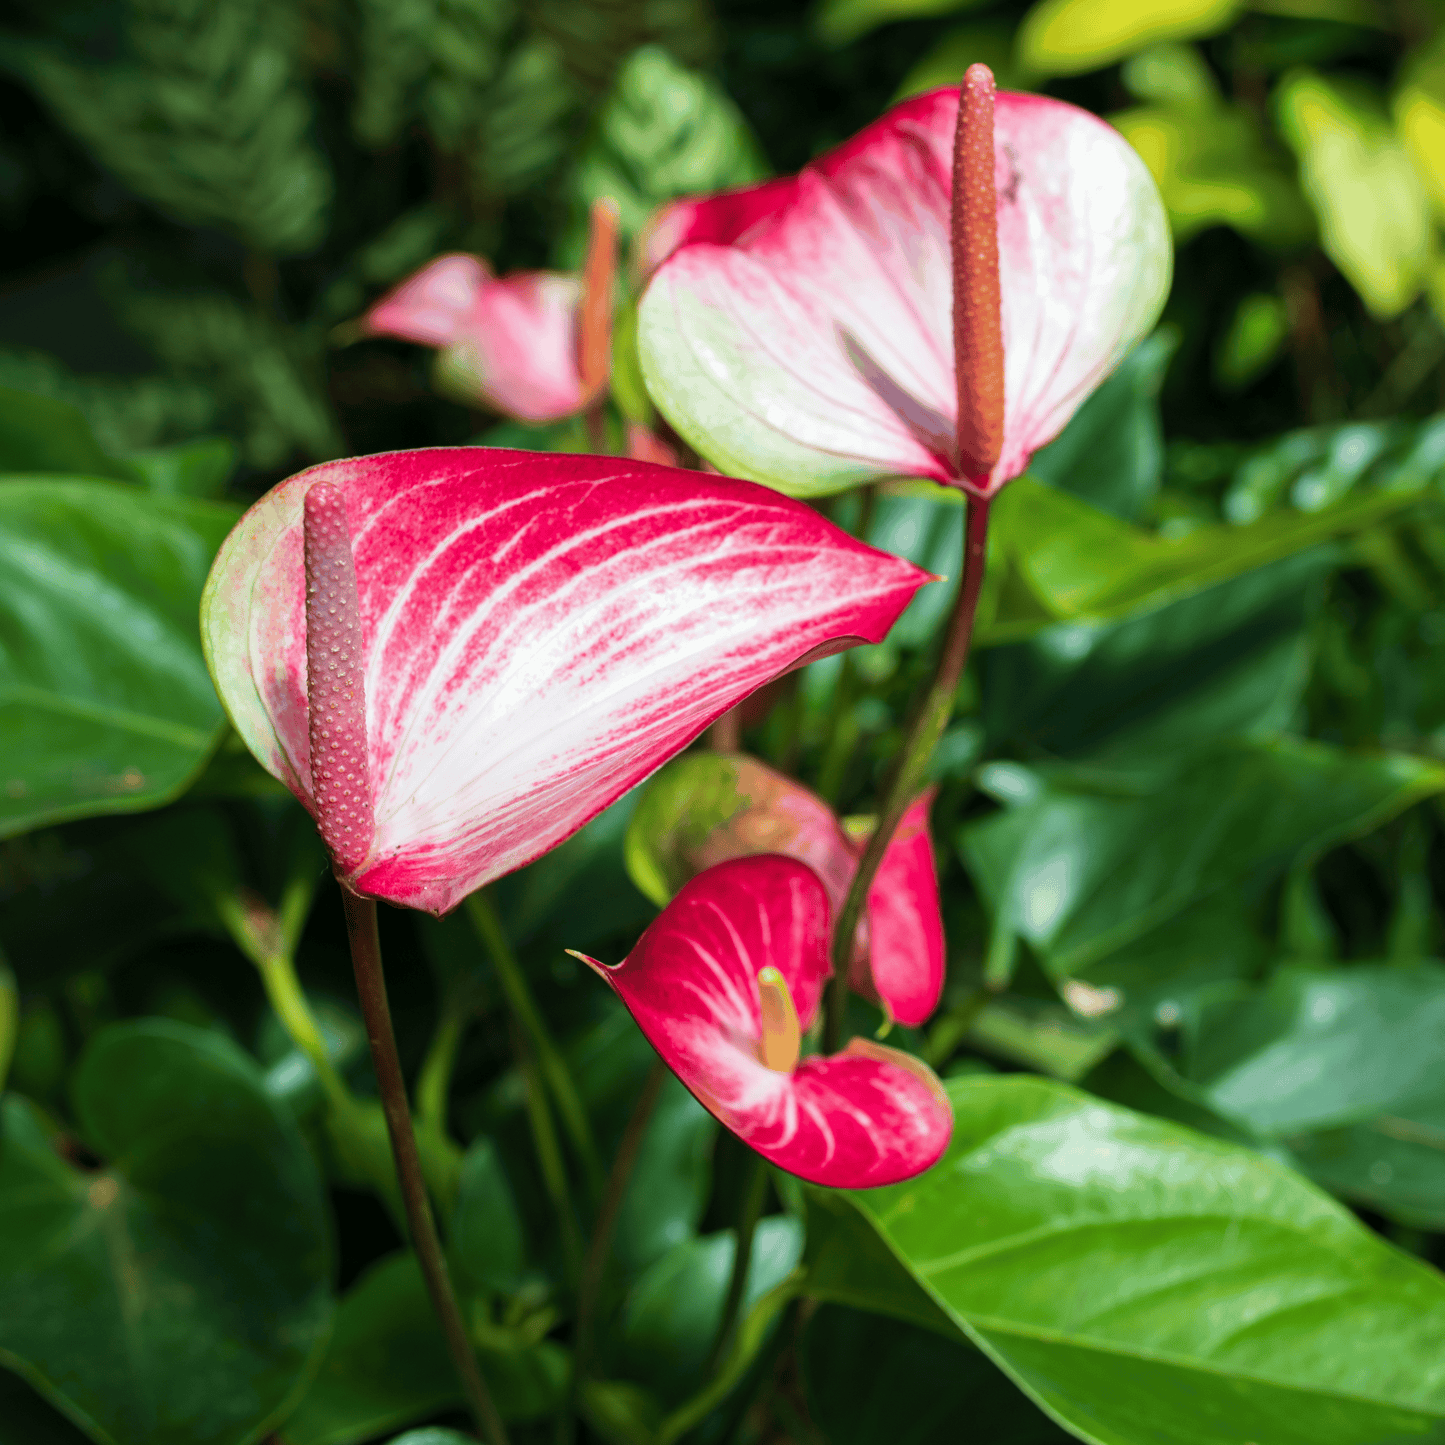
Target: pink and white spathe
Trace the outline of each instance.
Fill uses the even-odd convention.
[[[554,272],[520,272],[498,279],[480,257],[453,253],[435,259],[373,306],[362,321],[368,334],[394,336],[441,350],[446,376],[498,413],[531,422],[553,421],[580,412],[593,399],[581,376],[579,350],[579,314],[584,288],[580,277]]]
[[[619,996],[662,1059],[715,1117],[770,1162],[817,1185],[859,1189],[898,1182],[923,1172],[941,1156],[952,1134],[952,1109],[938,1080],[921,1060],[858,1037],[836,1055],[800,1057],[801,1035],[812,1024],[829,974],[828,947],[830,912],[827,894],[814,870],[791,858],[757,855],[720,864],[686,883],[620,966],[611,967],[586,959]]]
[[[986,476],[969,476],[958,458],[950,208],[958,91],[944,88],[909,100],[769,194],[725,193],[657,225],[654,250],[674,249],[655,273],[641,305],[639,338],[644,377],[655,402],[676,430],[724,471],[753,478],[795,495],[817,495],[889,476],[922,477],[989,495],[1018,473],[1156,321],[1170,285],[1171,253],[1167,218],[1150,172],[1116,130],[1086,111],[1042,96],[999,93],[994,114],[994,154],[1005,399],[1001,455]],[[774,204],[770,217],[755,215],[762,200]]]
[[[660,906],[668,901],[671,883],[733,858],[779,853],[807,864],[821,878],[835,918],[843,904],[871,829],[846,828],[824,800],[799,783],[751,757],[691,753],[673,763],[658,776],[634,814],[626,848],[635,868],[633,881]],[[864,914],[858,925],[848,981],[853,991],[885,1008],[891,1018],[909,1027],[920,1027],[936,1009],[944,985],[946,960],[936,867],[928,814],[935,790],[930,787],[910,805],[890,841],[868,893]],[[725,814],[703,837],[693,840],[684,817],[676,829],[660,813],[676,793],[705,799],[704,807]],[[659,847],[670,854],[666,861],[646,857]]]
[[[881,638],[928,574],[846,536],[809,509],[751,484],[636,461],[450,447],[324,463],[278,485],[247,512],[219,551],[202,599],[202,641],[221,700],[246,745],[317,817],[342,877],[354,891],[441,914],[477,887],[534,859],[561,841],[680,749],[737,700],[810,656]],[[328,835],[326,768],[319,791],[313,773],[312,734],[308,671],[308,609],[325,626],[330,604],[319,583],[307,602],[308,548],[320,550],[341,516],[347,521],[336,564],[354,565],[355,626],[322,642],[350,660],[338,708],[365,697],[355,721],[337,723],[347,761],[335,773],[365,809],[357,839]]]

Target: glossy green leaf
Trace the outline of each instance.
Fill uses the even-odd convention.
[[[60,479],[9,481],[0,486],[0,569],[6,578],[0,610],[0,836],[63,819],[152,808],[178,793],[200,767],[221,733],[222,714],[201,655],[197,617],[200,593],[213,553],[236,518],[234,510],[215,504],[157,496],[107,483]]]
[[[75,1110],[85,1140],[104,1162],[97,1172],[78,1171],[55,1153],[33,1109],[12,1095],[4,1105],[4,1144],[0,1162],[0,1361],[21,1373],[105,1445],[243,1445],[267,1435],[303,1390],[331,1326],[329,1228],[320,1178],[293,1121],[267,1097],[255,1064],[216,1034],[157,1020],[111,1026],[95,1036],[74,1077]]]
[[[134,474],[100,447],[82,410],[65,400],[0,387],[0,474],[57,473],[129,481],[135,480]]]
[[[637,1273],[695,1234],[707,1205],[712,1178],[712,1154],[718,1131],[717,1122],[670,1072],[666,1077],[647,1128],[619,1214],[612,1249],[613,1262],[628,1274]]]
[[[847,45],[880,26],[897,21],[939,16],[979,8],[986,0],[823,0],[814,13],[814,31],[824,44],[832,46]],[[952,78],[956,85],[962,72],[961,68]]]
[[[1435,1432],[1445,1420],[1445,1362],[1437,1346],[1445,1325],[1445,1278],[1393,1249],[1297,1174],[1241,1148],[1114,1107],[1052,1082],[1016,1077],[952,1080],[947,1086],[957,1116],[953,1142],[938,1166],[911,1182],[850,1196],[855,1207],[949,1315],[1048,1412],[1082,1438],[1103,1445],[1239,1445],[1242,1440],[1287,1445],[1363,1445]]]
[[[1400,313],[1418,294],[1428,275],[1434,242],[1429,194],[1375,97],[1308,72],[1287,76],[1276,97],[1281,130],[1299,159],[1303,190],[1318,215],[1323,248],[1377,318]]]
[[[1421,963],[1413,965],[1358,965],[1343,969],[1281,967],[1261,989],[1242,1000],[1220,1003],[1201,1021],[1180,1070],[1214,1110],[1263,1136],[1285,1136],[1357,1123],[1382,1115],[1408,1111],[1414,1102],[1430,1100],[1445,1110],[1445,1082],[1440,1069],[1440,1039],[1445,1036],[1445,965]]]
[[[1402,469],[1393,484],[1364,490],[1313,511],[1279,510],[1262,515],[1246,526],[1202,525],[1176,535],[1156,535],[1027,476],[1012,481],[993,504],[988,569],[979,606],[976,642],[981,647],[1022,640],[1060,621],[1104,622],[1144,614],[1335,538],[1360,532],[1408,506],[1428,479],[1422,467]],[[868,532],[871,544],[904,556],[948,580],[920,589],[889,637],[901,646],[921,646],[950,610],[961,566],[961,509],[957,494],[920,484],[898,488],[881,498]]]
[[[967,827],[961,836],[962,853],[999,926],[1012,930],[1045,956],[1055,975],[1070,974],[1146,933],[1217,890],[1282,872],[1294,858],[1372,829],[1417,801],[1445,789],[1445,768],[1407,755],[1354,755],[1322,744],[1280,740],[1223,744],[1185,762],[1165,777],[1047,783],[1021,769],[1013,776],[1040,782],[1037,793],[1004,813]]]
[[[389,1445],[468,1445],[475,1438],[455,1430],[441,1427],[426,1427],[409,1431],[392,1439]]]
[[[1042,75],[1068,75],[1097,69],[1121,59],[1151,43],[1213,34],[1227,27],[1240,9],[1240,0],[1039,0],[1025,17],[1016,41],[1022,60]]]
[[[1112,115],[1109,119],[1137,151],[1158,183],[1176,241],[1181,243],[1213,225],[1227,225],[1258,244],[1276,252],[1293,250],[1311,241],[1316,224],[1297,182],[1278,154],[1278,148],[1252,111],[1213,95],[1184,105],[1176,95],[1170,103],[1140,106]]]
[[[1135,618],[1116,623],[1056,624],[1023,643],[991,650],[983,660],[983,716],[991,741],[1045,756],[1110,758],[1136,763],[1233,735],[1278,732],[1290,722],[1308,680],[1310,654],[1304,626],[1322,574],[1334,559],[1331,549],[1317,549],[1266,566]]]
[[[1401,1224],[1437,1231],[1445,1230],[1445,1101],[1437,1091],[1432,1097],[1415,1100],[1371,1121],[1290,1140],[1292,1156],[1316,1181],[1350,1201],[1379,1212]]]
[[[842,1195],[829,1191],[808,1188],[805,1192],[807,1214],[805,1290],[809,1298],[874,1313],[951,1338],[959,1336],[959,1328]]]
[[[285,1445],[353,1445],[442,1409],[463,1407],[463,1396],[415,1258],[408,1252],[397,1252],[371,1266],[341,1300],[333,1336],[314,1382],[284,1427]],[[538,1419],[556,1408],[569,1371],[565,1351],[546,1341],[508,1350],[482,1350],[478,1358],[499,1412],[508,1420]]]
[[[619,1338],[621,1372],[654,1390],[666,1403],[679,1403],[701,1385],[703,1369],[720,1321],[735,1251],[735,1238],[732,1230],[685,1241],[656,1262],[635,1284],[623,1314]],[[755,1234],[742,1308],[745,1312],[792,1271],[802,1255],[803,1233],[800,1221],[788,1216],[773,1216],[760,1221]]]
[[[1117,369],[1082,405],[1060,436],[1033,456],[1029,476],[1076,496],[1106,512],[1133,521],[1145,515],[1157,495],[1163,472],[1163,439],[1158,397],[1164,374],[1179,342],[1178,331],[1163,327],[1137,346]]]
[[[892,1445],[957,1445],[961,1421],[966,1419],[969,1436],[993,1445],[1064,1445],[1073,1438],[1047,1417],[976,1348],[917,1327],[901,1326],[872,1315],[836,1306],[824,1306],[811,1318],[799,1352],[810,1418],[832,1445],[874,1445],[886,1439]]]

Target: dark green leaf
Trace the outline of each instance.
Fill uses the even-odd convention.
[[[984,658],[984,718],[994,742],[1060,756],[1093,755],[1134,761],[1239,734],[1276,732],[1290,722],[1308,679],[1309,650],[1304,627],[1320,576],[1334,559],[1328,549],[1316,549],[1269,565],[1139,617],[1115,623],[1059,623],[1024,643],[991,650]]]
[[[415,1259],[409,1252],[398,1252],[373,1265],[340,1301],[336,1328],[316,1378],[284,1429],[285,1445],[352,1445],[444,1408],[461,1408],[464,1399]],[[558,1346],[546,1342],[513,1351],[481,1351],[480,1362],[498,1410],[508,1419],[534,1419],[555,1410],[567,1377],[566,1355]]]
[[[957,1122],[953,1142],[939,1165],[915,1180],[849,1198],[935,1299],[1037,1402],[1077,1434],[1102,1445],[1238,1445],[1242,1440],[1284,1445],[1363,1445],[1438,1430],[1445,1417],[1445,1363],[1437,1346],[1445,1325],[1445,1282],[1437,1272],[1391,1248],[1295,1173],[1245,1150],[1104,1104],[1059,1084],[1018,1076],[949,1082]]]
[[[55,473],[133,481],[134,474],[100,447],[82,410],[67,401],[0,387],[0,474]]]
[[[712,1176],[711,1159],[718,1128],[716,1121],[673,1075],[668,1074],[648,1125],[618,1218],[611,1254],[619,1267],[630,1274],[643,1270],[668,1251],[693,1236],[706,1207]]]
[[[19,1376],[0,1369],[0,1445],[85,1445],[87,1437],[59,1412],[48,1405]]]
[[[702,1371],[720,1322],[735,1250],[735,1236],[731,1230],[681,1242],[653,1265],[636,1284],[625,1308],[620,1333],[621,1372],[653,1389],[667,1403],[679,1403],[702,1384]],[[743,1313],[791,1272],[802,1254],[803,1232],[800,1222],[786,1215],[762,1219],[756,1229],[742,1308]]]
[[[329,1229],[321,1181],[295,1125],[266,1095],[255,1064],[219,1036],[181,1025],[154,1020],[111,1026],[98,1034],[79,1064],[74,1083],[76,1115],[87,1144],[105,1161],[97,1173],[80,1172],[57,1156],[31,1108],[13,1096],[6,1102],[0,1168],[0,1358],[76,1417],[98,1441],[163,1445],[231,1445],[258,1440],[274,1427],[304,1388],[331,1324]]]
[[[511,1294],[519,1287],[525,1263],[525,1238],[512,1191],[494,1142],[481,1137],[469,1147],[460,1165],[457,1197],[450,1222],[450,1254],[458,1278],[474,1287]]]
[[[221,497],[236,466],[237,452],[235,444],[226,437],[212,437],[191,442],[129,453],[123,460],[148,490],[158,494],[208,499]]]
[[[6,574],[0,612],[0,834],[18,832],[63,819],[154,807],[178,793],[200,767],[219,735],[223,717],[201,654],[198,618],[199,595],[214,552],[235,519],[235,511],[215,504],[151,495],[110,483],[58,480],[6,482],[0,489],[0,569]]]
[[[1129,780],[1060,780],[1051,783],[1024,769],[1009,769],[1010,785],[1018,789],[1019,805],[962,831],[961,850],[1000,927],[1010,928],[1044,955],[1054,976],[1069,975],[1148,932],[1221,887],[1283,871],[1296,856],[1367,831],[1445,786],[1445,768],[1407,755],[1354,755],[1321,744],[1282,740],[1221,745],[1187,761],[1174,774]]]
[[[955,1445],[965,1418],[969,1437],[994,1445],[1063,1445],[1072,1438],[1037,1408],[987,1357],[961,1340],[837,1306],[823,1306],[810,1321],[800,1351],[810,1417],[832,1445]]]
[[[1201,1023],[1180,1070],[1213,1109],[1261,1135],[1278,1137],[1360,1123],[1380,1115],[1407,1112],[1414,1103],[1434,1099],[1436,1111],[1445,1110],[1445,1081],[1440,1070],[1440,1040],[1445,1034],[1445,967],[1431,962],[1412,965],[1359,965],[1345,969],[1283,968],[1247,1000],[1219,1005]]]
[[[1158,492],[1163,474],[1163,440],[1158,395],[1165,371],[1179,344],[1178,332],[1165,327],[1138,345],[1119,367],[1082,405],[1061,434],[1033,457],[1028,471],[1034,478],[1076,496],[1102,510],[1134,522],[1146,515]]]

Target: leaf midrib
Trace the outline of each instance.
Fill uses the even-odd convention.
[[[212,738],[212,731],[203,732],[168,720],[31,687],[16,686],[0,689],[0,703],[19,703],[82,721],[93,722],[192,750],[209,748]]]

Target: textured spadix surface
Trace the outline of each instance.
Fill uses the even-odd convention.
[[[647,387],[671,423],[719,468],[801,495],[829,493],[879,476],[904,475],[958,483],[949,209],[957,92],[949,88],[908,100],[800,173],[795,186],[720,195],[657,227],[660,240],[701,238],[676,250],[655,273],[640,309],[640,347]],[[1024,470],[1032,453],[1055,436],[1084,399],[1154,324],[1168,291],[1172,256],[1166,215],[1151,175],[1121,135],[1095,116],[1050,98],[1004,92],[995,101],[995,151],[1005,383],[1004,442],[999,462],[979,489],[992,490]]]
[[[769,1161],[812,1182],[830,1187],[863,1188],[908,1179],[929,1167],[942,1154],[952,1131],[952,1111],[938,1081],[920,1061],[867,1040],[855,1039],[838,1055],[806,1057],[789,1073],[762,1064],[759,971],[772,966],[783,976],[804,1032],[812,1024],[829,974],[828,943],[830,911],[825,887],[811,868],[791,858],[765,854],[719,864],[686,883],[621,965],[610,967],[588,960],[617,993],[668,1066],[720,1121]]]
[[[444,912],[474,888],[541,855],[658,766],[736,701],[809,655],[881,638],[928,574],[853,540],[807,508],[747,483],[621,459],[458,448],[395,453],[325,464],[282,482],[250,509],[222,546],[202,599],[202,636],[214,681],[235,727],[260,762],[314,811],[308,740],[302,509],[308,488],[326,480],[344,493],[356,566],[375,837],[348,879],[359,891],[409,906]]]
[[[497,279],[481,258],[463,253],[436,258],[381,299],[368,312],[363,323],[370,334],[395,336],[443,350],[451,383],[471,386],[478,399],[502,414],[540,423],[573,414],[588,403],[579,370],[577,313],[583,294],[579,278],[556,272],[521,272]]]

